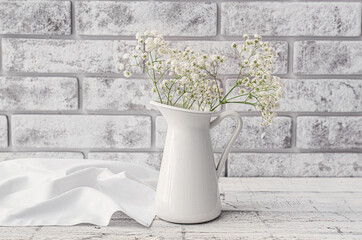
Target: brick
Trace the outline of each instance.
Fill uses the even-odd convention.
[[[228,176],[233,177],[353,177],[362,177],[362,153],[230,153],[228,160]]]
[[[362,111],[362,80],[334,79],[281,79],[285,86],[282,99],[280,101],[280,105],[279,112],[286,111],[303,112],[358,112]],[[227,104],[226,107],[229,110],[244,111],[248,111],[255,110],[253,106],[242,104]],[[235,80],[229,79],[227,82],[227,90],[231,89],[235,82]]]
[[[277,117],[274,121],[273,125],[265,128],[260,127],[261,117],[243,117],[243,128],[233,147],[234,150],[243,149],[274,149],[291,148],[291,128],[292,125],[290,117]],[[230,119],[226,119],[217,126],[211,130],[211,135],[213,146],[215,151],[220,152],[223,150],[230,138],[235,127],[234,120]],[[163,148],[167,130],[167,125],[163,117],[156,117],[156,147]],[[265,137],[261,138],[262,132],[265,132]]]
[[[146,167],[149,167],[159,171],[160,167],[162,158],[162,153],[156,152],[158,153],[146,152],[92,152],[88,154],[88,158],[90,159],[105,160],[111,160],[130,163]]]
[[[14,146],[40,148],[44,147],[51,148],[146,148],[150,147],[151,141],[151,119],[147,116],[119,116],[73,115],[12,115],[12,141]]]
[[[296,41],[294,44],[294,52],[293,71],[298,74],[361,74],[362,70],[361,66],[362,62],[362,41]]]
[[[233,41],[179,41],[173,42],[170,45],[175,48],[183,49],[189,46],[190,47],[197,52],[200,52],[208,54],[214,54],[225,55],[228,59],[222,67],[221,67],[219,72],[222,74],[237,74],[239,70],[239,56],[231,46]],[[276,57],[274,67],[274,73],[279,74],[287,74],[288,56],[288,46],[287,42],[279,41],[274,42],[270,42],[270,46],[274,48],[276,52]]]
[[[115,111],[130,110],[147,110],[151,109],[149,102],[157,96],[152,91],[153,85],[152,81],[148,79],[144,80],[140,79],[123,79],[101,78],[86,78],[83,82],[83,87],[84,91],[83,95],[84,101],[84,107],[88,110],[111,110]]]
[[[291,118],[287,117],[278,117],[274,120],[273,125],[263,128],[259,126],[262,121],[261,117],[243,117],[243,128],[235,143],[233,147],[234,150],[243,149],[276,149],[291,148],[291,129],[292,125]],[[230,138],[235,126],[234,120],[230,119],[225,119],[224,121],[214,128],[211,132],[211,136],[215,147],[219,149],[223,149],[226,145]],[[265,135],[262,139],[262,133],[265,133]]]
[[[298,117],[297,122],[297,147],[304,149],[362,149],[362,116],[352,116],[346,117],[340,116],[342,117]]]
[[[133,2],[129,1],[124,2],[114,1],[93,1],[89,2],[83,1],[81,2],[76,2],[76,24],[78,33],[86,35],[134,35],[137,31],[141,31],[157,29],[162,34],[170,36],[216,36],[217,7],[215,3],[197,2]]]
[[[7,117],[2,115],[0,115],[0,148],[4,148],[8,146],[8,124]]]
[[[57,35],[71,35],[71,5],[69,1],[43,1],[39,2],[27,1],[2,1],[0,5],[0,34],[34,34]]]
[[[87,40],[33,39],[3,39],[2,50],[3,48],[3,66],[5,71],[20,72],[60,73],[65,72],[108,73],[120,73],[119,65],[125,52],[132,52],[136,45],[136,41],[114,40]]]
[[[231,36],[239,36],[245,33],[253,34],[256,33],[268,36],[359,36],[361,32],[361,4],[356,2],[295,2],[291,3],[279,2],[264,2],[261,4],[258,2],[229,2],[221,4],[221,34]]]
[[[287,79],[282,81],[285,85],[284,95],[280,102],[280,109],[277,111],[295,111],[324,112],[358,112],[362,111],[362,81],[358,80],[321,79]]]
[[[35,110],[39,111],[44,110],[76,110],[78,107],[78,83],[76,78],[50,77],[0,77],[0,110]]]
[[[0,162],[3,161],[16,159],[31,158],[50,158],[69,159],[67,158],[74,159],[80,159],[84,158],[84,155],[80,152],[1,152],[0,155]]]

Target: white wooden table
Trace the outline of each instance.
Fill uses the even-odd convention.
[[[223,204],[223,212],[219,218],[211,222],[193,225],[184,225],[168,223],[155,218],[152,227],[148,228],[142,226],[121,213],[115,213],[108,227],[100,227],[87,224],[70,227],[0,227],[0,240],[41,239],[81,239],[85,240],[96,239],[240,239],[326,239],[330,240],[337,239],[362,239],[362,178],[222,178],[220,182],[220,191]]]

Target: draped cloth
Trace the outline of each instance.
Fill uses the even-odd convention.
[[[133,164],[116,161],[77,159],[19,159],[0,162],[0,226],[22,226],[55,225],[65,226],[86,223],[104,226],[109,224],[112,214],[117,211],[123,212],[144,226],[150,226],[155,216],[154,204],[155,192],[158,176],[157,171]]]

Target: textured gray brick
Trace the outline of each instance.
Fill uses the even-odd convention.
[[[219,72],[222,74],[237,74],[239,70],[239,56],[231,46],[234,41],[179,41],[171,43],[171,47],[182,49],[189,47],[198,52],[206,53],[210,55],[213,54],[225,55],[228,59],[220,70]],[[274,48],[276,52],[276,58],[274,66],[274,73],[279,74],[287,74],[288,56],[288,46],[287,42],[276,41],[274,42],[270,42],[270,46]]]
[[[216,36],[217,7],[215,3],[197,2],[134,2],[130,1],[126,2],[114,1],[82,1],[76,3],[76,19],[77,31],[79,34],[92,35],[133,35],[138,31],[152,30],[156,29],[162,34],[176,36]]]
[[[113,110],[117,111],[126,110],[145,110],[151,109],[149,102],[157,96],[152,91],[153,85],[152,81],[148,79],[144,80],[138,79],[122,79],[100,78],[85,78],[83,84],[84,93],[83,95],[85,108],[89,110]]]
[[[0,34],[35,34],[58,35],[71,35],[71,5],[69,1],[41,1],[37,2],[31,1],[2,1],[0,4]]]
[[[8,145],[8,124],[7,117],[2,115],[0,115],[0,146],[1,148],[9,146]]]
[[[342,117],[298,117],[297,124],[297,147],[304,149],[362,149],[362,116],[352,116],[346,117],[340,116]]]
[[[12,115],[12,137],[13,145],[19,147],[30,147],[39,148],[43,147],[54,148],[146,148],[150,147],[151,137],[151,119],[147,116],[123,116],[67,115]]]
[[[76,78],[48,77],[0,77],[0,110],[74,110],[78,108],[78,84]]]
[[[32,39],[3,39],[2,50],[3,48],[3,66],[6,71],[23,72],[49,72],[53,73],[66,72],[112,73],[120,72],[119,67],[123,53],[133,51],[137,41],[132,41],[118,40],[114,41],[108,40],[66,40]]]
[[[277,111],[314,112],[358,112],[362,111],[362,80],[326,79],[282,79],[285,86],[283,97],[280,101],[280,107]],[[242,104],[227,104],[226,108],[230,110],[245,111],[254,110],[253,106]],[[235,82],[235,80],[229,79],[227,82],[227,90],[231,89]]]
[[[293,72],[300,74],[362,74],[362,41],[296,41],[294,44],[294,51]]]
[[[233,147],[234,150],[243,149],[274,149],[291,148],[291,129],[292,125],[291,118],[287,117],[278,117],[274,120],[273,125],[264,128],[260,127],[260,123],[262,122],[261,117],[243,117],[243,128]],[[235,127],[234,120],[230,119],[226,119],[212,130],[212,140],[215,147],[219,149],[223,149],[226,145]],[[266,133],[264,137],[262,137],[262,133]]]
[[[79,152],[1,152],[0,155],[0,161],[13,160],[13,159],[34,158],[54,158],[65,159],[69,158],[74,159],[80,159],[85,158],[83,154]]]
[[[284,95],[280,102],[280,107],[279,111],[299,111],[322,112],[362,112],[362,80],[349,80],[327,79],[289,79],[287,80],[283,80],[285,87]]]
[[[221,4],[221,30],[222,34],[232,36],[239,36],[245,33],[253,34],[258,33],[262,35],[273,36],[359,36],[361,32],[361,4],[356,2],[296,2],[290,3],[289,2],[263,2],[261,5],[260,2],[229,2]]]
[[[160,168],[162,157],[162,153],[140,152],[92,152],[88,154],[88,158],[90,159],[107,160],[112,160],[131,163],[139,165],[146,167],[150,167],[154,169],[159,170]]]
[[[235,177],[266,177],[270,176],[275,177],[331,177],[335,176],[339,177],[362,176],[362,154],[358,153],[230,153],[228,161],[228,176]]]
[[[292,125],[290,117],[279,117],[275,119],[273,125],[265,128],[260,127],[261,117],[243,117],[243,128],[233,147],[234,150],[243,149],[274,149],[289,148],[291,145],[291,128]],[[234,120],[230,119],[226,119],[217,126],[211,130],[211,135],[213,146],[215,151],[222,151],[228,142],[235,127]],[[163,148],[167,130],[167,125],[163,117],[157,117],[156,122],[156,147]],[[263,132],[265,132],[264,138],[261,137]]]

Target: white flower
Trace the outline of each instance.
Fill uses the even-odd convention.
[[[176,100],[183,103],[184,106],[202,111],[212,111],[221,104],[225,104],[230,97],[235,101],[245,102],[254,106],[256,110],[260,111],[263,121],[263,125],[270,123],[275,116],[275,110],[279,105],[278,101],[282,96],[283,85],[278,77],[272,75],[275,51],[266,43],[262,42],[260,35],[254,35],[254,39],[245,34],[244,36],[245,40],[241,44],[235,43],[230,44],[232,48],[236,49],[236,53],[240,59],[240,78],[236,79],[232,94],[226,91],[215,81],[219,67],[224,64],[227,58],[217,54],[209,55],[196,52],[189,47],[184,50],[170,48],[168,44],[157,31],[146,31],[143,36],[139,33],[136,34],[136,38],[139,42],[145,44],[136,46],[137,54],[125,54],[124,58],[128,59],[132,56],[136,58],[136,65],[141,66],[145,62],[147,72],[152,71],[149,75],[156,87],[152,90],[157,92],[161,100],[171,105],[177,104]],[[124,71],[125,77],[131,77],[131,71]],[[170,80],[163,80],[163,76],[170,76]],[[127,70],[131,65],[128,60]],[[120,70],[126,67],[121,65]]]
[[[123,73],[126,78],[128,78],[132,76],[131,72],[129,71],[124,71],[124,73]]]
[[[199,75],[196,73],[192,73],[191,75],[191,79],[195,81],[199,79]]]
[[[121,63],[119,66],[119,69],[122,70],[123,70],[125,66],[123,66],[125,65]]]
[[[141,45],[137,45],[135,48],[136,51],[141,51],[142,47]]]
[[[156,69],[162,66],[161,65],[159,62],[155,62],[154,65],[155,70]]]
[[[153,42],[156,44],[158,44],[162,41],[161,40],[159,37],[155,37],[157,38],[154,38]]]
[[[177,61],[176,60],[172,60],[171,63],[172,68],[173,67],[177,66]]]
[[[183,65],[183,68],[188,69],[189,69],[191,64],[189,62],[185,62]]]
[[[155,47],[154,43],[149,43],[151,44],[146,44],[145,46],[145,50],[148,52],[151,52]]]
[[[160,47],[162,48],[159,48],[157,52],[158,52],[159,55],[164,55],[168,54],[168,50],[166,48]]]
[[[249,38],[248,34],[244,34],[243,37],[244,39],[248,39]]]
[[[218,59],[218,55],[211,55],[210,58],[212,61],[216,61]]]
[[[142,34],[139,32],[137,32],[136,35],[136,39],[138,40],[142,39]]]
[[[261,36],[257,34],[254,34],[254,38],[257,39],[259,39],[260,41],[261,37]]]
[[[176,74],[181,75],[183,75],[183,72],[181,68],[177,67],[175,69]]]
[[[129,59],[131,55],[129,53],[125,53],[123,56],[123,59]]]

